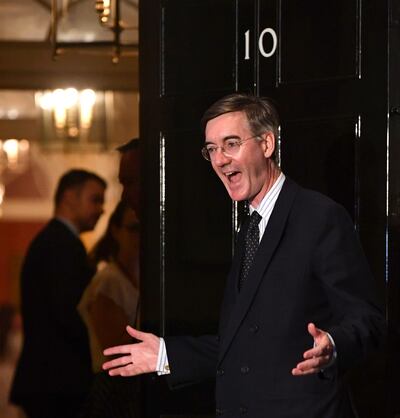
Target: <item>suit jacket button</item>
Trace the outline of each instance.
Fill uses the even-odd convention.
[[[259,329],[259,326],[255,324],[250,327],[250,331],[253,333],[257,333]]]
[[[250,371],[249,367],[245,366],[242,366],[241,369],[240,368],[242,374],[246,374]]]
[[[217,369],[217,376],[221,376],[224,375],[224,370],[222,369]]]
[[[248,410],[246,407],[242,406],[241,408],[240,406],[240,414],[243,415],[247,414]]]

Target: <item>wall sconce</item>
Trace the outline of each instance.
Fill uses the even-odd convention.
[[[5,188],[5,175],[6,171],[12,175],[21,173],[25,170],[29,162],[29,157],[30,145],[28,140],[24,139],[19,140],[17,139],[7,139],[5,140],[0,140],[0,216],[1,214],[1,207],[4,200]]]
[[[112,63],[118,63],[121,56],[128,50],[133,51],[137,53],[139,45],[130,43],[121,43],[121,33],[126,29],[137,29],[136,27],[127,25],[121,18],[121,9],[120,4],[122,0],[96,0],[93,12],[98,12],[100,25],[110,30],[113,34],[113,39],[109,41],[71,42],[60,42],[58,39],[58,22],[60,17],[64,17],[68,12],[68,5],[69,0],[63,0],[59,8],[59,0],[51,0],[51,37],[53,48],[53,56],[55,57],[61,54],[64,50],[72,48],[82,50],[95,47],[100,49],[107,47],[112,49]],[[133,4],[136,8],[138,4]],[[74,4],[71,1],[71,6]]]
[[[86,139],[89,131],[92,125],[93,115],[93,109],[96,102],[96,93],[91,89],[85,89],[81,91],[71,87],[66,89],[57,89],[53,91],[36,92],[35,99],[36,103],[44,112],[48,112],[51,118],[57,133],[60,137],[75,138],[79,137]]]
[[[27,167],[30,146],[29,141],[25,139],[17,140],[19,139],[7,139],[3,141],[0,139],[0,149],[3,153],[3,157],[5,157],[5,167],[14,172],[21,172]]]

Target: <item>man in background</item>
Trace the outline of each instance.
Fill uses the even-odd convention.
[[[78,169],[73,169],[64,174],[59,181],[55,196],[55,215],[35,238],[29,248],[23,264],[21,279],[21,307],[23,322],[24,341],[13,384],[10,401],[21,406],[30,418],[72,418],[77,417],[90,387],[92,377],[90,353],[87,332],[76,308],[79,301],[94,272],[88,262],[85,248],[79,237],[80,233],[93,230],[103,212],[104,196],[106,182],[94,173]]]
[[[140,165],[139,142],[139,138],[134,138],[117,148],[121,155],[119,170],[119,181],[123,188],[121,200],[126,201],[132,209],[136,212],[139,218],[140,212]]]

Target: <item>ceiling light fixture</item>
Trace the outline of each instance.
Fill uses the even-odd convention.
[[[73,48],[83,50],[94,47],[100,49],[111,50],[113,63],[118,63],[121,57],[126,53],[134,51],[136,54],[138,50],[138,44],[121,43],[121,35],[124,30],[129,29],[137,29],[137,27],[129,26],[121,19],[121,0],[96,0],[93,12],[97,12],[99,16],[99,22],[101,26],[110,30],[113,34],[113,39],[109,41],[72,42],[58,41],[58,31],[59,19],[66,16],[68,12],[68,0],[61,0],[61,5],[59,5],[60,0],[51,0],[51,37],[53,48],[53,56],[56,57],[62,53],[67,49]],[[129,5],[138,7],[136,2]]]

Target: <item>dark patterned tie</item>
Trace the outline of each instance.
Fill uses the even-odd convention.
[[[253,212],[250,218],[249,225],[246,235],[245,240],[245,245],[244,254],[242,262],[240,278],[239,283],[239,290],[241,289],[250,269],[256,252],[259,245],[259,231],[258,224],[262,218],[257,211],[253,211]]]

